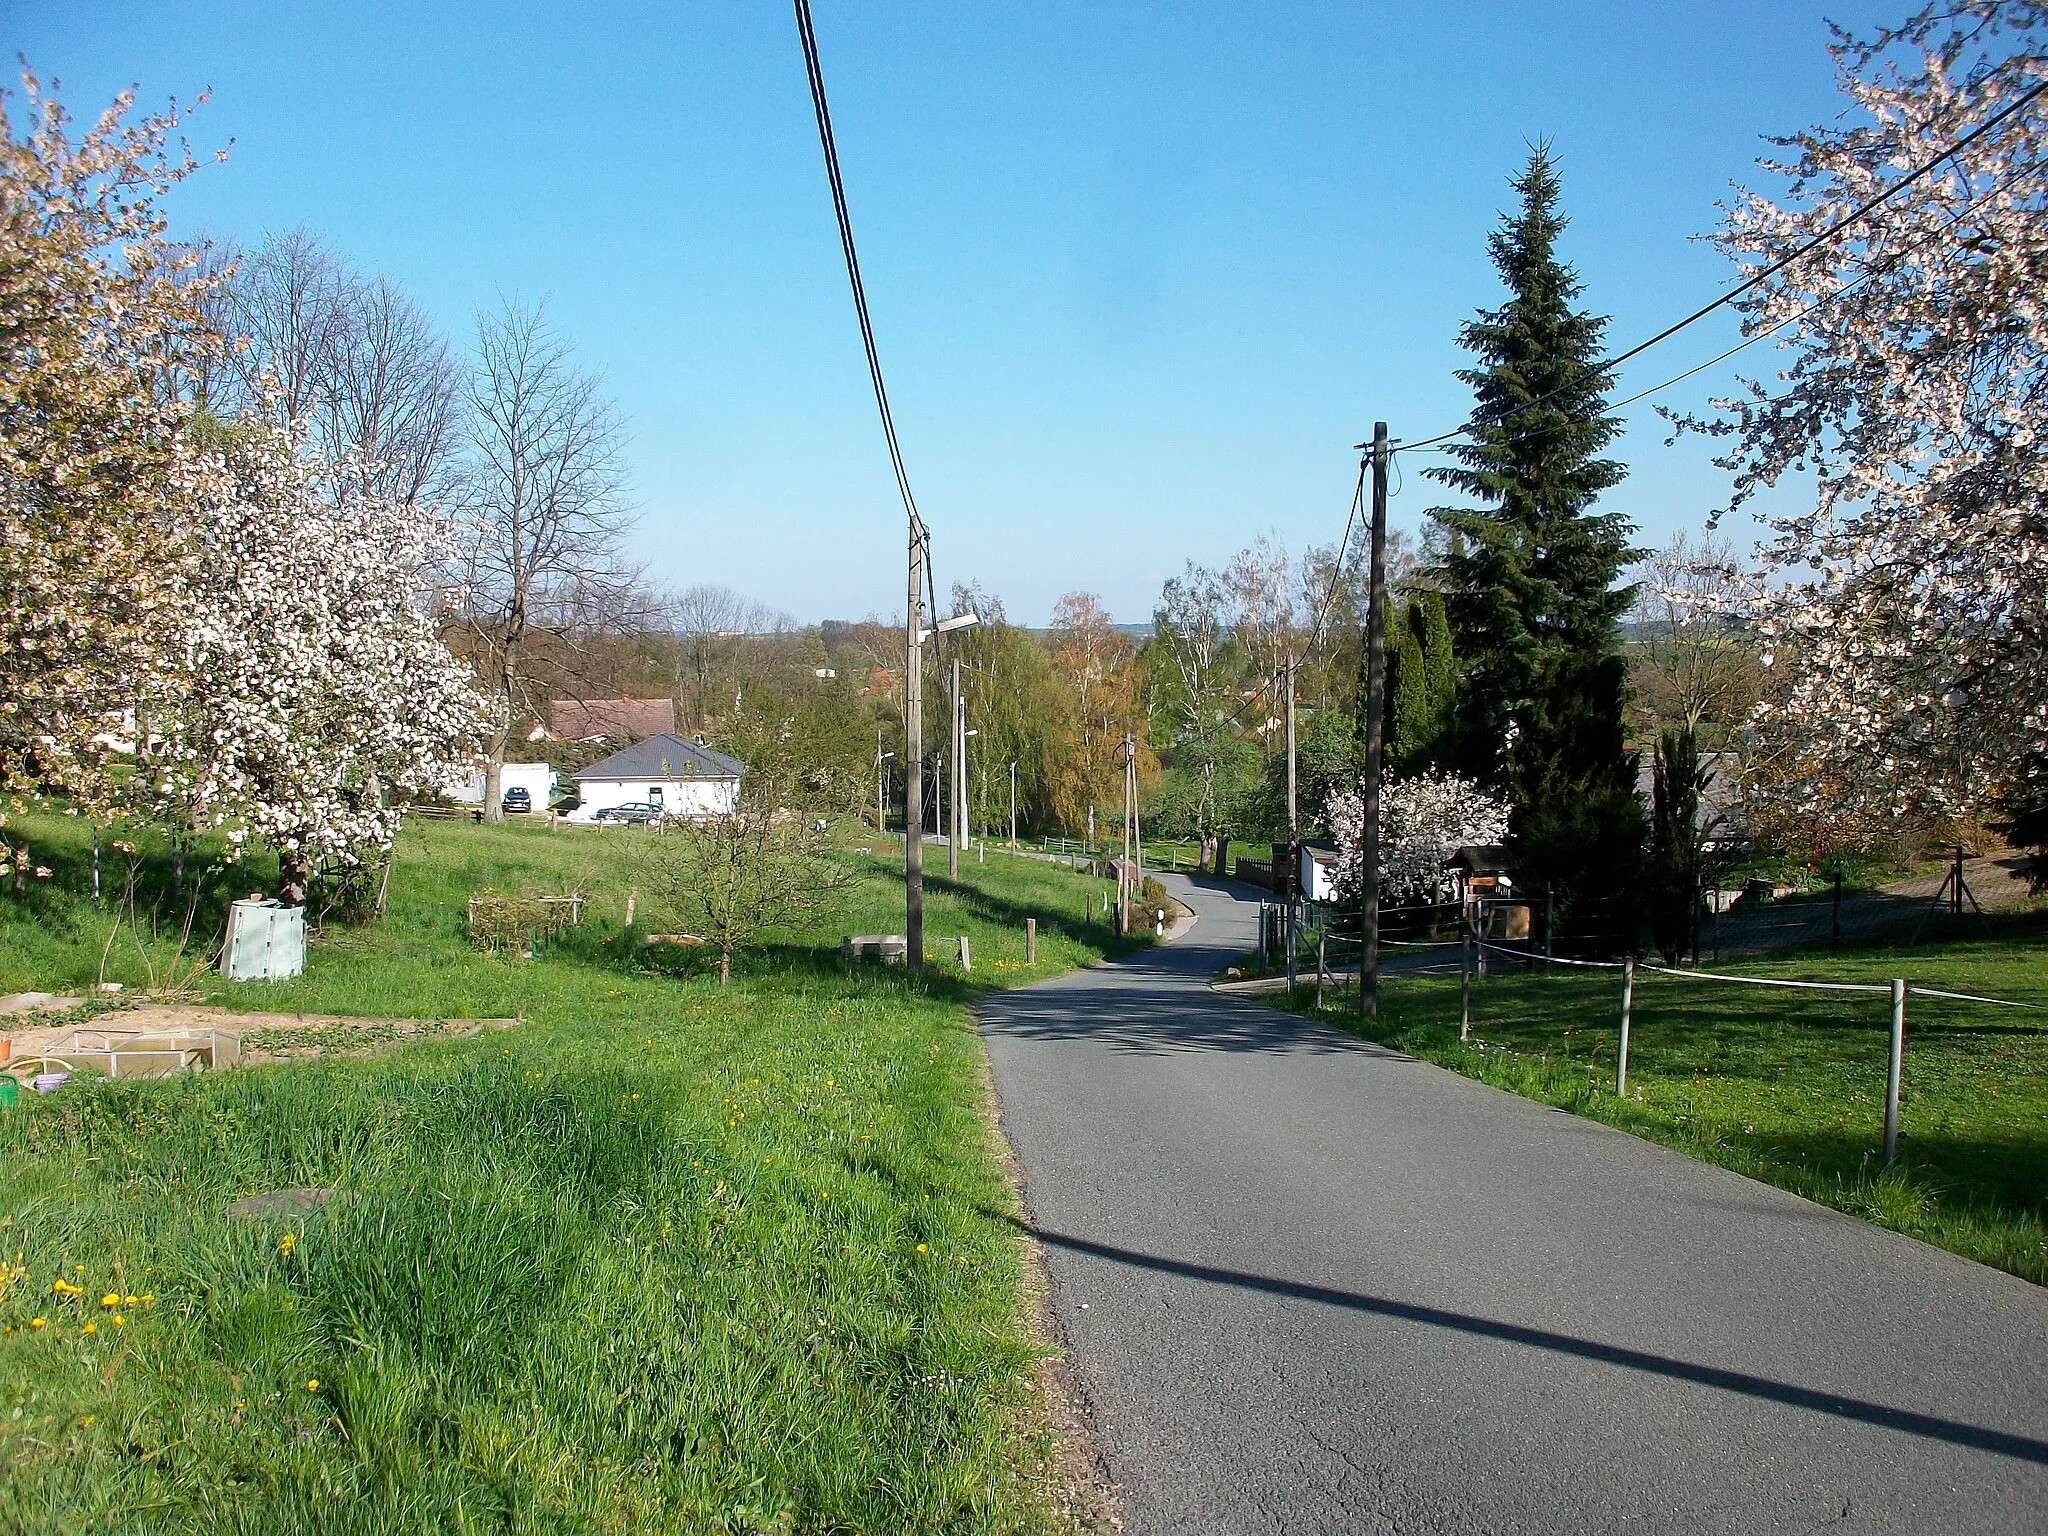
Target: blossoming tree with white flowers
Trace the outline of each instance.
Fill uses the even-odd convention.
[[[1379,872],[1382,897],[1430,903],[1444,899],[1450,892],[1448,863],[1459,847],[1502,844],[1508,836],[1510,809],[1508,801],[1453,773],[1428,773],[1387,782],[1382,792]],[[1327,817],[1340,846],[1336,883],[1340,899],[1350,901],[1358,890],[1362,874],[1362,801],[1356,790],[1342,790],[1331,797]]]
[[[193,520],[194,561],[180,589],[178,639],[155,678],[150,788],[182,817],[223,829],[234,845],[254,834],[279,851],[284,894],[301,899],[313,863],[357,867],[389,849],[409,798],[441,789],[473,753],[487,718],[468,671],[448,651],[418,600],[448,549],[447,527],[432,510],[336,486],[329,466],[303,451],[296,432],[247,416],[216,433],[212,479]]]
[[[1717,241],[1751,271],[1840,225],[1843,232],[1765,281],[1740,301],[1750,334],[1779,330],[1791,358],[1773,382],[1750,382],[1715,421],[1681,423],[1731,437],[1736,506],[1795,472],[1813,475],[1812,506],[1774,518],[1747,608],[1771,683],[1753,724],[1752,766],[1786,812],[1813,822],[1966,813],[2010,791],[2029,761],[2048,751],[2048,149],[2048,96],[2024,97],[2048,78],[2048,6],[2037,0],[1950,0],[1868,40],[1842,36],[1833,49],[1857,121],[1789,136],[1768,168],[1791,182],[1778,201],[1753,192],[1735,202]],[[1853,221],[1852,209],[1931,159],[1937,166]]]
[[[184,430],[190,409],[166,378],[168,361],[204,343],[183,259],[168,242],[157,199],[195,165],[168,148],[177,112],[127,121],[133,93],[123,93],[82,135],[32,72],[22,68],[19,119],[8,108],[17,93],[0,91],[0,789],[53,785],[91,801],[107,788],[97,738],[133,699],[144,658],[164,629],[181,551],[176,509],[187,502],[196,472]]]

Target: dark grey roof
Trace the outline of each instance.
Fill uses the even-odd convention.
[[[672,733],[656,733],[573,774],[574,780],[694,779],[739,779],[744,765],[730,756]]]

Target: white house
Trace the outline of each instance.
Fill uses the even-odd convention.
[[[565,819],[578,822],[594,821],[599,810],[620,805],[646,803],[656,805],[664,815],[692,818],[730,814],[737,808],[743,764],[732,757],[674,733],[654,734],[573,774],[581,805]]]

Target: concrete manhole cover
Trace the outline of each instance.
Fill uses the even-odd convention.
[[[317,1212],[333,1198],[338,1191],[324,1188],[299,1188],[260,1193],[237,1200],[227,1207],[226,1214],[230,1219],[251,1219],[283,1216],[288,1217],[309,1215]]]

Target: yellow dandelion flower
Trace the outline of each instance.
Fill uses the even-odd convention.
[[[928,1245],[921,1242],[916,1245],[916,1251],[919,1253],[924,1253],[928,1251]]]
[[[137,1298],[131,1294],[123,1298],[123,1304],[131,1307],[137,1304]]]
[[[306,1384],[306,1390],[311,1391],[317,1391],[320,1384],[317,1378],[309,1378]]]
[[[85,1415],[80,1418],[79,1423],[80,1427],[88,1427],[94,1423],[95,1419],[93,1415]]]
[[[46,1321],[43,1317],[37,1316],[32,1319],[30,1325],[32,1329],[43,1329],[46,1325]]]
[[[117,1312],[112,1315],[112,1321],[118,1327],[125,1326],[125,1315]]]
[[[110,1308],[114,1307],[120,1303],[120,1299],[115,1293],[106,1293],[101,1299],[102,1306],[106,1308]]]
[[[97,1324],[93,1321],[89,1320],[83,1324],[82,1333],[93,1333],[97,1331]]]

